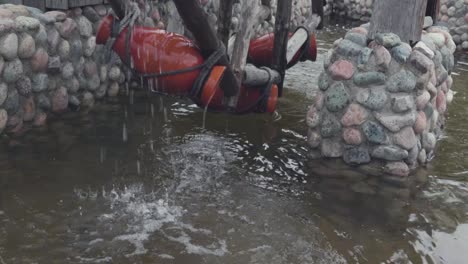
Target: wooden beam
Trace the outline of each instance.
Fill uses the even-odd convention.
[[[225,46],[226,47],[228,47],[228,44],[230,36],[230,31],[232,15],[232,11],[234,0],[221,0],[220,3],[220,7],[218,17],[218,36],[219,38]]]
[[[421,37],[425,14],[426,12],[427,0],[376,0],[374,3],[373,13],[370,24],[369,37],[374,40],[376,33],[394,33],[398,35],[403,42],[412,43],[419,41]]]
[[[440,0],[428,0],[428,2],[426,12],[426,16],[431,16],[434,22],[434,23],[438,20],[440,7]]]
[[[317,14],[320,18],[320,22],[317,27],[317,29],[323,29],[324,11],[324,4],[323,0],[311,0],[312,8],[312,12],[313,14]]]
[[[280,73],[282,82],[279,85],[279,96],[282,96],[282,89],[287,63],[286,57],[287,51],[287,47],[289,28],[291,18],[292,6],[292,0],[283,0],[278,2],[277,7],[275,27],[275,36],[273,53],[272,68],[276,70]]]
[[[193,35],[205,58],[209,57],[214,52],[219,49],[221,43],[216,34],[213,28],[208,21],[206,14],[200,5],[198,0],[173,0],[181,17],[186,27]],[[227,98],[238,94],[240,85],[235,76],[230,65],[227,55],[221,57],[218,63],[227,67],[226,71],[221,81],[220,86]]]

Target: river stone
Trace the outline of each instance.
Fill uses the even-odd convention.
[[[40,13],[36,14],[34,14],[33,17],[39,20],[42,24],[49,25],[53,25],[56,21],[56,19],[54,17],[48,16],[44,14]]]
[[[109,74],[108,75],[110,80],[114,81],[118,81],[119,77],[120,77],[121,71],[119,67],[115,66],[114,66],[109,70]]]
[[[434,44],[440,48],[444,46],[445,44],[445,36],[443,34],[439,33],[432,32],[434,33],[427,33],[426,35],[432,39],[434,43]]]
[[[1,55],[7,60],[12,60],[16,58],[17,57],[18,49],[18,38],[16,34],[12,33],[10,33],[0,38],[0,55]]]
[[[349,40],[345,39],[344,39],[340,41],[336,48],[336,52],[341,55],[347,57],[351,57],[359,55],[363,47]]]
[[[19,41],[18,54],[19,58],[23,59],[27,59],[32,57],[35,53],[36,49],[35,41],[31,35],[24,33],[20,35]]]
[[[314,128],[318,126],[320,124],[321,118],[320,112],[314,107],[310,107],[308,113],[307,111],[306,124],[307,124],[309,128]]]
[[[368,62],[373,52],[373,49],[367,48],[367,47],[363,49],[362,49],[357,60],[358,65],[366,65]]]
[[[21,16],[19,16],[15,18],[15,26],[16,30],[21,32],[28,31],[33,31],[38,29],[40,24],[40,22],[38,19],[31,17]]]
[[[35,116],[36,110],[36,108],[34,98],[33,96],[29,96],[22,102],[23,114],[23,121],[28,122],[33,120]]]
[[[70,97],[69,95],[68,101],[69,99],[68,103],[72,108],[76,110],[77,109],[79,109],[81,103],[77,96],[73,95],[71,95]]]
[[[64,64],[61,70],[62,77],[67,80],[73,77],[74,69],[72,63],[68,62]]]
[[[394,146],[378,146],[372,150],[371,155],[372,157],[385,160],[392,161],[398,161],[406,159],[408,156],[408,151],[405,150],[401,148]]]
[[[40,74],[33,75],[32,80],[32,90],[35,92],[41,92],[47,90],[49,82],[48,75],[43,73],[38,73]]]
[[[116,82],[111,82],[111,83],[107,92],[108,96],[110,97],[114,97],[118,96],[120,88],[119,84]]]
[[[349,148],[344,151],[343,156],[344,161],[348,164],[355,165],[365,164],[370,162],[371,160],[368,149],[364,147],[352,147],[354,148]]]
[[[13,12],[9,10],[4,8],[0,8],[0,19],[10,19],[14,18],[14,16]]]
[[[437,75],[437,86],[442,85],[444,84],[448,77],[448,72],[443,68],[445,67],[439,67],[436,69]],[[445,90],[444,92],[446,92]]]
[[[426,90],[424,90],[423,93],[416,98],[416,106],[417,110],[421,110],[424,109],[431,98],[431,97],[430,93]]]
[[[97,76],[97,65],[94,61],[90,60],[89,60],[85,62],[84,67],[84,73],[86,77],[90,78],[94,76]]]
[[[64,39],[63,39],[58,46],[58,54],[62,60],[66,61],[64,60],[68,59],[70,52],[70,45],[68,41]]]
[[[8,85],[5,83],[0,83],[0,105],[4,105],[3,104],[5,101],[7,97],[8,93]]]
[[[385,143],[387,140],[387,136],[386,136],[384,128],[378,124],[372,121],[366,121],[362,126],[362,130],[369,142],[380,144]]]
[[[345,35],[345,39],[349,40],[361,46],[366,47],[367,45],[367,39],[366,35],[358,33],[350,32],[349,32]]]
[[[50,11],[45,13],[44,14],[51,17],[52,17],[58,22],[60,22],[64,21],[67,17],[67,16],[64,12],[56,11]]]
[[[83,107],[88,108],[92,108],[94,106],[95,100],[93,94],[89,92],[85,92],[82,97],[82,103]]]
[[[390,174],[393,175],[401,177],[406,177],[409,175],[410,171],[410,170],[407,164],[403,162],[389,162],[391,163],[387,163],[384,169],[385,172]]]
[[[446,95],[447,104],[451,104],[454,98],[454,92],[451,90],[449,90]]]
[[[41,93],[37,95],[36,99],[37,105],[41,108],[45,110],[47,110],[51,109],[51,104],[50,100],[45,94]]]
[[[435,54],[434,51],[429,48],[424,42],[420,41],[415,45],[414,49],[419,51],[423,54],[430,58],[430,59],[434,58]]]
[[[328,113],[324,114],[322,118],[323,118],[323,120],[321,128],[321,133],[322,137],[326,138],[334,136],[341,132],[341,126],[339,122],[333,114]]]
[[[339,82],[334,84],[327,90],[325,98],[325,104],[328,110],[334,112],[341,110],[347,106],[350,100],[349,94],[343,84],[343,83]]]
[[[411,110],[415,108],[415,105],[413,97],[408,95],[404,95],[406,96],[397,96],[393,98],[392,99],[392,108],[394,112],[400,113],[405,112],[409,110]]]
[[[94,53],[96,46],[96,39],[94,36],[89,38],[84,42],[83,50],[84,56],[90,57]]]
[[[48,45],[48,49],[49,55],[53,55],[56,54],[57,47],[59,43],[60,39],[60,36],[58,32],[55,28],[52,28],[47,31],[47,36],[48,40],[47,41]]]
[[[76,20],[80,34],[83,37],[88,38],[92,36],[92,24],[86,17],[82,16],[81,16],[76,19]]]
[[[384,67],[385,70],[389,65],[391,61],[392,58],[390,52],[384,47],[380,45],[378,45],[374,47],[375,60],[377,64],[378,65]]]
[[[391,54],[396,61],[402,64],[406,63],[412,51],[412,49],[410,45],[406,43],[403,43],[399,45],[393,48],[392,47]]]
[[[7,97],[3,105],[3,108],[7,111],[9,115],[15,114],[19,109],[20,106],[19,101],[19,95],[16,89],[9,89],[8,92]]]
[[[346,144],[353,145],[360,145],[363,141],[362,134],[360,131],[360,130],[353,128],[345,128],[343,132],[343,138],[346,143]]]
[[[94,8],[90,6],[87,6],[83,8],[83,15],[89,20],[94,23],[100,21],[101,17],[99,15],[95,10]]]
[[[410,112],[406,114],[395,114],[375,113],[375,117],[379,120],[379,122],[392,132],[396,132],[400,131],[403,127],[409,126],[413,126],[416,120],[416,115],[414,112]]]
[[[424,112],[426,116],[428,119],[431,118],[434,112],[434,108],[431,102],[430,102],[426,105],[426,109],[425,107]]]
[[[321,142],[321,138],[320,134],[313,130],[309,130],[308,135],[308,142],[307,140],[308,145],[312,148],[317,148],[319,147]]]
[[[107,92],[108,84],[106,83],[101,83],[100,87],[94,92],[94,95],[96,99],[101,99],[101,98],[105,97],[105,96]]]
[[[52,97],[52,111],[57,113],[61,113],[65,111],[67,109],[68,103],[68,95],[67,91],[65,87],[61,86],[55,91]]]
[[[8,114],[6,110],[2,109],[0,109],[0,135],[3,132],[6,126],[8,118]]]
[[[443,91],[440,91],[437,96],[436,101],[436,106],[439,113],[445,113],[447,109],[447,102],[445,94]]]
[[[88,80],[88,90],[93,91],[97,90],[99,88],[100,84],[100,79],[98,75],[92,75]]]
[[[41,47],[46,47],[46,46],[48,42],[48,36],[45,27],[42,25],[40,25],[39,29],[35,35],[34,34],[35,43],[36,41],[36,46]]]
[[[325,139],[322,141],[321,148],[321,152],[323,157],[334,158],[338,158],[342,156],[343,154],[343,145],[338,141],[334,139]]]
[[[23,75],[18,79],[16,83],[16,87],[20,95],[25,96],[25,97],[29,96],[32,91],[32,86],[31,81],[28,77]]]
[[[427,156],[426,151],[427,150],[423,149],[419,152],[418,158],[418,162],[421,164],[425,164],[427,160]]]
[[[401,41],[399,36],[393,33],[379,33],[375,35],[375,40],[378,44],[382,45],[386,48],[392,48],[396,46],[401,44]]]
[[[383,88],[374,88],[370,89],[360,90],[356,96],[357,103],[358,102],[363,105],[372,110],[378,110],[382,109],[385,105],[388,97],[387,94]]]
[[[101,65],[99,69],[99,74],[101,81],[102,82],[106,82],[108,78],[108,69],[106,65]]]
[[[59,56],[51,56],[53,57],[49,57],[47,68],[48,72],[53,73],[60,73],[62,66],[61,61]]]
[[[364,87],[374,85],[380,85],[385,83],[386,79],[386,75],[380,72],[364,72],[366,73],[361,73],[355,74],[353,79],[354,83],[358,86]]]
[[[366,109],[357,104],[351,104],[347,109],[343,116],[341,120],[341,122],[344,126],[348,126],[361,125],[368,117],[368,113]]]
[[[318,82],[319,89],[323,91],[327,90],[330,85],[330,80],[329,82],[328,75],[324,72],[322,72],[319,77]]]
[[[329,71],[331,75],[334,80],[347,80],[351,79],[354,73],[354,68],[353,64],[349,61],[345,60],[339,60],[335,62],[329,67]]]
[[[414,131],[412,127],[405,127],[399,132],[394,135],[394,140],[395,144],[396,144],[404,149],[409,150],[410,150],[415,147],[417,143],[417,139]]]
[[[18,59],[16,59],[12,61],[8,61],[5,63],[5,67],[3,72],[3,76],[4,80],[8,83],[13,83],[17,81],[23,73],[23,67],[22,62]]]
[[[411,92],[416,86],[416,76],[411,72],[404,69],[390,77],[387,83],[387,90],[391,92]]]
[[[56,23],[58,31],[63,38],[68,39],[72,36],[72,34],[77,27],[77,26],[76,22],[72,19],[70,18],[66,18],[63,22],[59,23],[59,22]]]
[[[80,87],[79,84],[79,80],[78,82],[77,78],[73,77],[67,85],[68,92],[70,93],[74,93],[78,92]]]
[[[410,63],[419,73],[424,74],[428,72],[434,65],[433,61],[422,53],[417,50],[413,50],[413,51],[410,56],[409,61]]]

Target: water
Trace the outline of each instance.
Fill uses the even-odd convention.
[[[87,114],[71,114],[62,120],[51,122],[48,127],[13,140],[3,140],[0,152],[0,264],[21,263],[465,263],[468,256],[468,160],[468,111],[465,87],[468,82],[468,59],[461,57],[454,74],[456,96],[450,110],[447,127],[434,162],[406,182],[388,182],[347,169],[339,162],[308,162],[305,140],[306,130],[304,116],[313,96],[313,86],[321,68],[321,63],[302,63],[289,72],[285,94],[278,107],[283,119],[274,123],[268,115],[229,116],[222,114],[207,114],[203,123],[203,110],[196,107],[189,101],[157,96],[147,99],[146,93],[134,95],[133,104],[110,102]],[[340,27],[331,27],[319,35],[320,61],[333,41],[345,33]]]

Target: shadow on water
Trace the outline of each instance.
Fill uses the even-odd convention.
[[[203,127],[203,112],[188,101],[174,98],[142,95],[136,96],[132,105],[125,103],[108,103],[87,114],[71,114],[62,120],[51,122],[47,127],[11,141],[4,140],[1,151],[0,188],[0,263],[303,263],[463,263],[467,259],[468,221],[467,147],[468,113],[465,87],[468,82],[468,60],[461,58],[454,73],[456,97],[451,107],[445,136],[439,145],[438,156],[428,168],[422,169],[407,181],[393,181],[348,168],[338,161],[307,161],[304,114],[314,95],[315,80],[322,69],[321,61],[334,40],[344,34],[344,29],[333,27],[319,33],[319,63],[301,63],[288,74],[286,96],[281,99],[279,108],[283,118],[275,123],[268,115],[229,116],[222,114],[209,114]]]

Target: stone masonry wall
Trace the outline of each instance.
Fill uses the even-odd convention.
[[[448,27],[455,43],[457,44],[457,48],[459,51],[463,50],[468,51],[468,0],[441,0],[441,4],[439,18],[440,20],[438,24]],[[356,20],[369,21],[372,14],[372,8],[374,0],[327,0],[328,4],[325,8],[327,14],[334,13],[342,17],[347,17]]]
[[[367,40],[368,24],[349,31],[344,38],[336,41],[333,49],[329,50],[324,65],[324,71],[320,76],[318,82],[320,90],[307,115],[307,124],[309,128],[308,141],[311,148],[310,158],[341,158],[349,165],[358,166],[372,164],[374,168],[383,168],[382,173],[403,177],[408,176],[411,169],[426,164],[434,154],[436,143],[444,125],[447,106],[453,99],[453,93],[450,89],[453,82],[450,73],[454,65],[454,54],[456,47],[446,27],[432,26],[423,31],[422,40],[413,49],[409,45],[401,42],[397,35],[390,33],[377,35],[375,41]]]

